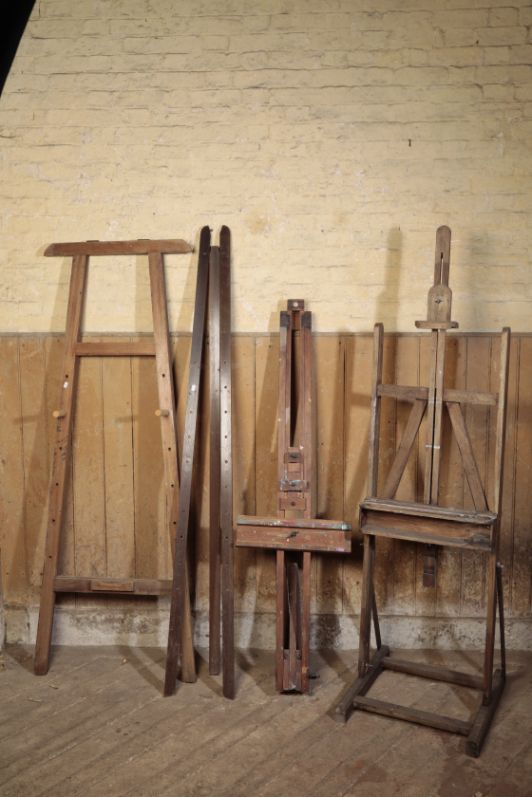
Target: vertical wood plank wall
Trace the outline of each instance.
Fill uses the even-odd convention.
[[[62,571],[82,575],[170,577],[169,548],[164,526],[164,507],[154,364],[150,359],[90,359],[82,362],[75,426],[72,478],[67,494],[67,519]],[[34,606],[38,601],[42,566],[53,427],[51,415],[57,400],[63,343],[61,336],[0,336],[0,538],[4,600],[8,606]],[[365,496],[372,347],[371,335],[314,335],[317,384],[318,515],[346,519],[357,528],[358,502]],[[234,336],[234,513],[275,514],[278,341],[277,335]],[[511,350],[507,442],[505,451],[501,557],[504,565],[505,595],[509,616],[524,618],[531,616],[532,550],[532,335],[514,335]],[[475,617],[483,614],[484,563],[477,553],[442,552],[436,590],[422,587],[422,553],[414,544],[383,541],[378,562],[378,598],[385,613],[431,617]],[[356,543],[351,557],[313,556],[314,612],[332,615],[359,613],[362,550]],[[498,337],[456,334],[448,342],[448,383],[459,388],[497,389]],[[237,553],[236,602],[238,611],[274,612],[274,563],[273,554],[240,549]],[[207,608],[208,438],[207,420],[203,420],[192,521],[196,524],[196,608]],[[386,335],[384,372],[386,380],[422,385],[428,369],[428,346],[424,335]],[[471,497],[463,479],[458,451],[445,420],[442,470],[442,499],[448,505],[471,505]],[[491,454],[490,434],[494,419],[488,408],[468,407],[467,420],[482,477]],[[382,473],[389,465],[406,420],[405,408],[384,405]],[[182,431],[190,337],[173,338],[180,435]],[[422,438],[398,492],[403,499],[422,496]],[[90,604],[88,597],[70,598],[66,601]],[[202,406],[208,408],[208,396],[204,395]]]

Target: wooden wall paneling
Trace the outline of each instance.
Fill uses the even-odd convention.
[[[250,336],[235,336],[233,340],[232,365],[233,437],[233,514],[235,518],[241,514],[256,515],[256,494],[255,465],[257,453],[255,445],[255,419],[256,415],[255,394],[256,379],[255,366],[255,339]],[[254,611],[257,594],[256,572],[257,550],[252,548],[235,548],[235,611]]]
[[[382,613],[395,613],[394,594],[394,544],[392,540],[382,538],[376,541],[377,553],[375,560],[375,588],[378,610]],[[381,410],[379,464],[379,474],[378,478],[379,490],[383,487],[385,479],[390,469],[395,455],[396,445],[396,422],[397,402],[392,399],[384,399],[381,403]],[[396,377],[396,355],[399,335],[385,334],[383,348],[383,370],[382,379],[383,383],[393,384]]]
[[[24,501],[25,553],[29,583],[34,598],[38,598],[42,576],[43,549],[41,543],[44,539],[47,519],[45,514],[49,484],[49,470],[50,462],[47,438],[47,419],[45,415],[45,373],[44,339],[40,337],[22,337],[19,343],[19,358],[21,401],[21,419],[23,434]]]
[[[416,582],[416,551],[417,547],[415,543],[393,540],[393,612],[401,614],[414,614],[415,610]],[[407,335],[398,337],[395,356],[395,383],[401,385],[419,385],[420,337]],[[415,500],[417,493],[418,461],[418,446],[414,445],[395,496],[399,500]],[[410,402],[397,402],[395,420],[395,449],[400,445],[412,406]]]
[[[434,615],[454,617],[460,615],[462,576],[462,553],[447,547],[440,547],[438,552]],[[461,457],[456,439],[452,431],[449,416],[445,408],[442,421],[443,429],[443,442],[442,461],[440,471],[440,503],[445,506],[459,507],[464,505],[464,475]],[[467,341],[464,337],[449,334],[447,338],[445,387],[460,389],[466,389]]]
[[[2,422],[0,426],[0,506],[0,546],[2,550],[2,564],[3,568],[2,581],[6,605],[12,602],[23,603],[27,599],[28,579],[25,544],[24,510],[23,506],[24,496],[23,442],[22,435],[19,354],[19,338],[7,336],[0,338],[0,396],[2,408]]]
[[[514,539],[512,570],[512,613],[516,618],[530,615],[531,599],[532,552],[532,465],[531,461],[532,455],[532,338],[527,336],[520,339],[516,456]]]
[[[317,458],[316,463],[317,487],[317,517],[344,520],[344,342],[341,336],[321,336],[313,335],[314,381],[316,416],[315,432]],[[326,614],[342,614],[342,582],[344,557],[327,554],[312,556],[311,611]]]
[[[278,487],[277,458],[279,367],[279,335],[271,335],[257,338],[255,351],[256,365],[255,410],[256,414],[255,429],[255,440],[256,462],[255,467],[256,495],[256,511],[259,516],[276,516]],[[256,579],[257,587],[257,611],[262,612],[275,612],[276,602],[276,585],[275,552],[258,550]]]
[[[133,451],[132,390],[132,358],[124,357],[111,357],[102,359],[103,427],[106,538],[106,575],[110,577],[132,577],[135,573],[135,539]]]
[[[74,412],[73,441],[73,495],[74,505],[75,575],[84,576],[105,576],[107,563],[105,517],[105,465],[103,439],[103,419],[102,358],[82,358],[79,364],[79,379]],[[92,600],[83,596],[76,596],[76,603],[91,604]]]
[[[486,589],[486,557],[478,552],[465,551],[462,555],[462,601],[461,612],[462,616],[483,616],[485,611]],[[479,390],[490,391],[492,357],[491,359],[492,339],[488,336],[468,336],[467,341],[467,365],[466,388],[470,390]],[[489,432],[489,409],[478,405],[468,405],[464,412],[468,431],[482,484],[486,486],[487,468],[487,461],[489,454],[488,436]],[[464,506],[474,507],[469,486],[464,481]]]
[[[44,560],[44,550],[50,487],[52,457],[55,440],[55,428],[56,422],[51,413],[58,408],[58,395],[60,388],[65,346],[64,335],[54,335],[44,337],[45,381],[45,397],[42,409],[42,422],[47,432],[46,454],[47,458],[47,477],[48,481],[44,497],[43,514],[43,528],[39,542],[39,552],[35,559],[36,563],[40,564],[41,575]],[[62,544],[58,562],[58,573],[75,573],[75,563],[74,524],[73,499],[73,463],[71,458],[70,466],[65,485],[62,538]],[[57,597],[63,606],[75,606],[75,596],[71,594],[64,594]],[[40,574],[39,579],[39,592],[41,579]]]
[[[510,354],[508,384],[508,394],[506,424],[506,437],[503,467],[502,502],[501,510],[499,558],[503,565],[502,575],[505,612],[512,612],[512,561],[514,546],[514,539],[516,479],[516,464],[518,401],[520,340],[512,335],[510,346]]]
[[[135,548],[135,575],[139,578],[163,578],[167,568],[168,534],[165,525],[165,502],[163,484],[163,463],[161,455],[160,419],[154,415],[159,406],[154,357],[138,357],[131,360],[132,388],[134,512]]]
[[[352,554],[342,557],[343,575],[343,614],[358,615],[360,610],[361,592],[362,544],[359,528],[358,504],[366,496],[368,468],[368,445],[373,357],[373,335],[343,336],[344,364],[344,409],[342,422],[344,438],[344,505],[342,519],[351,524],[353,531]]]

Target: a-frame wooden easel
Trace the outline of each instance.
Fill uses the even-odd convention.
[[[374,336],[374,369],[369,449],[368,497],[360,504],[360,524],[364,537],[363,577],[358,677],[342,698],[336,710],[337,718],[345,720],[356,708],[465,735],[467,754],[478,756],[504,687],[505,668],[504,620],[501,569],[498,560],[501,493],[510,335],[509,328],[503,329],[500,339],[499,393],[463,391],[444,387],[446,331],[458,325],[451,320],[451,292],[448,286],[451,232],[447,226],[437,230],[434,284],[428,293],[428,320],[416,322],[417,328],[431,330],[431,355],[430,382],[426,388],[382,384],[383,326],[377,323]],[[377,537],[416,541],[430,546],[424,570],[424,584],[434,581],[434,546],[450,546],[458,549],[482,552],[487,555],[487,611],[484,662],[482,676],[397,659],[390,655],[389,648],[381,644],[374,595],[375,541]],[[370,698],[365,695],[380,673],[386,669],[474,688],[482,691],[482,703],[470,722]],[[439,477],[442,437],[442,415],[444,407],[448,413],[475,509],[450,508],[439,505]],[[462,407],[469,404],[492,407],[496,414],[491,507],[488,502],[467,429]],[[412,404],[403,436],[383,487],[379,491],[377,482],[379,449],[380,408],[383,397]],[[427,419],[426,453],[423,502],[408,502],[394,499],[424,415]],[[493,672],[497,606],[499,610],[501,667]],[[370,659],[370,635],[372,614],[376,629],[377,652]]]
[[[314,442],[313,382],[311,313],[304,310],[303,300],[289,300],[286,311],[280,313],[280,372],[278,428],[278,472],[279,476],[278,517],[239,516],[237,520],[235,545],[241,547],[256,547],[276,550],[276,687],[278,691],[293,691],[308,692],[310,684],[310,599],[311,551],[346,553],[351,551],[350,526],[344,522],[316,518],[315,499],[316,472]]]
[[[53,412],[56,424],[44,566],[34,665],[35,674],[41,675],[48,671],[56,593],[62,592],[98,594],[151,595],[169,594],[171,581],[151,579],[122,579],[61,575],[57,573],[63,521],[65,490],[71,458],[72,430],[79,357],[155,356],[159,406],[156,412],[160,420],[166,496],[168,532],[173,550],[178,514],[178,476],[175,404],[168,322],[163,258],[165,254],[191,253],[194,247],[182,240],[142,240],[108,242],[98,241],[52,244],[45,251],[45,256],[72,257],[72,261],[65,336],[65,349],[58,409]],[[82,342],[81,326],[90,256],[144,255],[148,257],[153,323],[153,340],[135,343],[125,342]],[[189,682],[196,679],[189,608],[187,609],[182,644],[182,679]]]

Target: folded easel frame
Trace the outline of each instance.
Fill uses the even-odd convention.
[[[208,316],[210,365],[210,452],[209,516],[210,524],[209,569],[209,670],[211,674],[222,674],[224,696],[231,699],[235,696],[234,637],[234,593],[232,487],[231,296],[230,283],[231,259],[231,235],[228,226],[222,226],[219,246],[211,245],[210,227],[203,227],[200,238],[199,258],[183,446],[181,462],[181,481],[179,497],[179,514],[177,523],[164,689],[164,694],[169,697],[175,690],[179,659],[183,659],[182,642],[186,629],[192,625],[186,565],[200,389],[202,381],[202,356]]]
[[[448,285],[450,257],[450,229],[442,226],[437,232],[434,284],[428,294],[428,321],[415,322],[418,328],[431,330],[432,353],[429,385],[425,387],[390,385],[382,383],[383,353],[383,325],[377,323],[374,334],[374,354],[369,453],[368,497],[360,504],[360,527],[364,537],[363,576],[358,677],[343,696],[336,710],[337,718],[346,720],[354,709],[359,709],[460,734],[467,736],[466,753],[478,757],[503,690],[505,681],[505,640],[501,567],[498,561],[502,478],[510,335],[510,329],[503,329],[500,342],[499,387],[497,394],[444,388],[446,331],[458,325],[450,320],[452,295]],[[375,542],[377,537],[418,542],[427,546],[423,580],[425,585],[434,583],[436,545],[481,552],[487,555],[487,612],[483,671],[481,676],[430,665],[406,661],[391,656],[389,648],[381,643],[374,590]],[[477,689],[482,692],[482,702],[472,720],[466,721],[374,699],[365,695],[383,670],[391,670]],[[442,434],[442,410],[448,413],[475,509],[451,508],[438,505]],[[462,410],[468,404],[493,408],[496,413],[492,483],[493,487],[492,504],[489,508]],[[381,402],[386,398],[411,403],[411,409],[404,433],[382,489],[377,485]],[[424,502],[399,501],[394,498],[424,416],[427,420]],[[501,667],[493,673],[497,607],[499,612]],[[375,624],[377,651],[370,657],[371,616]]]
[[[350,526],[346,522],[316,518],[315,497],[316,466],[315,461],[313,379],[311,313],[305,310],[303,300],[289,300],[286,311],[281,311],[280,322],[278,445],[278,517],[241,516],[237,518],[235,544],[240,547],[255,547],[276,550],[276,687],[278,691],[299,691],[305,693],[310,690],[310,640],[311,552],[330,552],[345,553],[351,550]]]
[[[57,593],[69,593],[129,595],[163,595],[169,593],[171,581],[162,579],[93,577],[88,575],[57,574],[61,544],[66,486],[72,454],[72,429],[78,383],[78,366],[81,357],[119,357],[138,356],[155,358],[159,406],[155,413],[160,419],[166,502],[167,529],[173,551],[178,517],[178,478],[175,400],[168,320],[163,255],[191,253],[194,247],[182,240],[158,240],[140,239],[128,241],[93,241],[51,244],[45,251],[46,256],[72,258],[65,336],[65,347],[58,408],[52,413],[56,421],[43,577],[35,651],[34,670],[37,675],[45,674],[49,667],[55,602]],[[148,259],[153,325],[153,339],[139,342],[83,342],[81,330],[90,257],[145,255]],[[191,682],[196,679],[190,620],[189,596],[186,590],[186,621],[182,628],[182,679]]]

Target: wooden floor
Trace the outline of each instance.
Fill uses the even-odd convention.
[[[234,703],[222,699],[219,679],[210,677],[202,659],[198,684],[181,686],[174,697],[162,699],[163,653],[160,649],[100,648],[57,648],[49,676],[38,678],[31,673],[31,650],[11,647],[0,654],[0,794],[4,797],[76,797],[112,797],[120,795],[191,797],[329,797],[345,795],[360,797],[515,797],[532,795],[532,653],[510,653],[508,684],[481,758],[475,760],[464,755],[464,738],[358,712],[343,726],[331,719],[331,708],[349,679],[355,655],[330,651],[312,656],[319,678],[313,682],[313,696],[276,695],[273,688],[273,655],[269,652],[239,653],[238,695]],[[385,672],[370,694],[466,718],[478,699],[477,692]],[[468,669],[479,662],[477,654],[417,652],[408,656]]]

